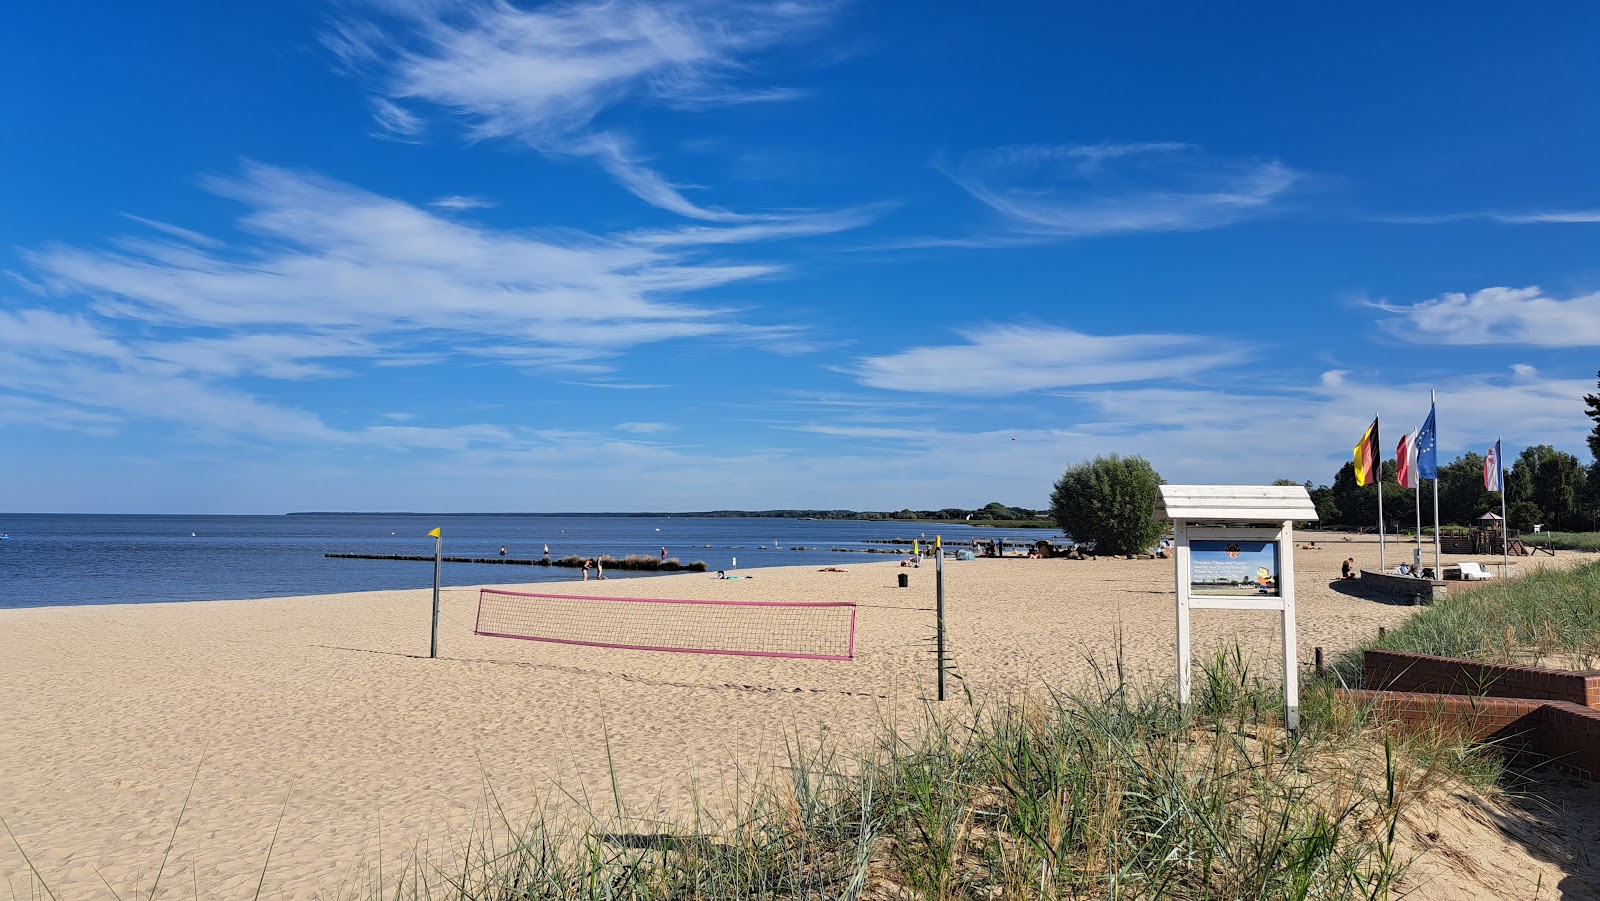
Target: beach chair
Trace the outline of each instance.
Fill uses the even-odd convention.
[[[1464,562],[1459,565],[1462,578],[1465,580],[1488,580],[1494,577],[1494,573],[1485,570],[1478,562]]]

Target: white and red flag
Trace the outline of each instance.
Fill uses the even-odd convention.
[[[1414,489],[1419,487],[1418,458],[1417,440],[1418,432],[1414,431],[1401,438],[1396,450],[1397,468],[1397,481],[1401,486]]]

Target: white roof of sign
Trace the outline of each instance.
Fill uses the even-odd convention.
[[[1281,522],[1287,520],[1314,521],[1318,519],[1315,507],[1304,486],[1161,485],[1153,513],[1155,519],[1196,522]]]

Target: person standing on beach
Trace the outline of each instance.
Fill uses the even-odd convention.
[[[603,580],[605,577],[603,573],[603,558],[597,558],[596,561],[597,579]]]
[[[667,551],[664,546],[660,548],[660,558],[661,562],[665,562],[667,555]]]
[[[591,563],[590,559],[585,559],[582,565],[582,580],[586,582],[589,578]]]

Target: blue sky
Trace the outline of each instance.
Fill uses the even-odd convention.
[[[1376,411],[1384,415],[1385,446],[1420,424],[1437,388],[1441,461],[1505,438],[1507,457],[1536,442],[1587,456],[1582,399],[1600,367],[1600,219],[1598,6],[1365,4],[1313,10],[1270,4],[1216,10],[1179,4],[723,3],[292,3],[25,4],[0,33],[0,272],[0,509],[52,512],[278,512],[309,509],[526,511],[1042,505],[1065,466],[1107,452],[1142,454],[1172,483],[1329,482]]]

